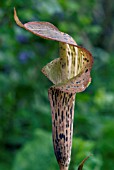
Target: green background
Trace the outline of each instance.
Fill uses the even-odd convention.
[[[0,170],[59,170],[53,151],[51,132],[51,119],[50,106],[47,91],[52,84],[41,72],[41,68],[59,55],[58,43],[53,41],[45,40],[38,37],[17,26],[13,18],[13,7],[16,7],[19,17],[23,23],[30,21],[47,21],[52,23],[62,31],[67,33],[73,37],[78,44],[88,49],[92,54],[94,58],[94,63],[91,75],[92,77],[92,83],[85,91],[76,95],[74,123],[74,130],[72,154],[71,164],[69,170],[76,170],[80,162],[87,156],[91,154],[93,155],[85,162],[84,170],[114,170],[114,77],[114,1],[112,0],[60,0],[5,0],[0,0]]]

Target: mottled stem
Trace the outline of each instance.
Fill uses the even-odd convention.
[[[54,150],[56,157],[57,160],[60,167],[60,170],[68,170],[69,165],[70,161],[72,144],[73,126],[74,112],[75,94],[70,93],[66,93],[55,88],[56,87],[51,87],[49,90],[49,98],[51,107],[52,117],[52,132],[53,140]]]
[[[68,167],[60,166],[60,170],[68,170]]]

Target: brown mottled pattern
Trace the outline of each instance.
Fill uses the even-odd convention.
[[[67,44],[59,42],[60,46],[60,61],[62,76],[62,80],[66,81],[67,80],[68,80],[76,76],[83,70],[89,66],[91,62],[88,55],[86,54],[88,53],[85,53],[79,48],[72,45]]]
[[[22,24],[17,15],[16,10],[14,7],[14,18],[18,26],[22,27],[36,35],[41,37],[44,38],[53,40],[68,44],[72,46],[71,48],[76,47],[85,53],[88,59],[89,57],[90,61],[90,65],[92,66],[93,60],[91,53],[86,49],[77,45],[73,38],[69,35],[63,32],[59,31],[59,29],[52,24],[48,22],[39,22],[33,21],[35,22],[30,22],[23,24]]]
[[[93,59],[91,53],[86,49],[77,45],[73,38],[67,34],[60,31],[53,24],[46,22],[29,22],[25,24],[22,24],[18,17],[16,13],[16,10],[14,8],[14,18],[17,24],[21,27],[22,27],[36,35],[46,39],[54,40],[59,42],[60,46],[60,58],[58,58],[52,61],[45,66],[42,70],[42,71],[47,77],[51,81],[55,84],[55,85],[50,88],[48,92],[51,107],[52,117],[52,125],[53,141],[55,154],[58,162],[60,166],[60,170],[68,170],[68,168],[70,161],[72,142],[73,127],[74,107],[75,94],[78,92],[84,91],[88,85],[91,81],[90,72],[92,67],[93,61]],[[82,162],[81,166],[84,163]]]
[[[66,92],[70,91],[70,89],[72,93],[84,91],[88,84],[91,80],[90,78],[91,60],[91,56],[87,53],[81,49],[71,45],[63,43],[60,43],[60,58],[58,58],[54,60],[49,63],[44,67],[43,67],[42,71],[56,86],[61,88],[62,90],[64,87],[64,92],[66,89]],[[68,91],[67,90],[68,88]]]
[[[75,44],[76,46],[76,44],[72,37],[69,35],[65,33],[60,32],[54,25],[47,22],[29,22],[25,24],[24,25],[25,29],[26,29],[35,34],[42,37],[43,38],[49,39],[53,40],[58,41],[61,39],[61,41],[65,42],[69,42],[69,40],[71,44]]]
[[[90,74],[90,72],[87,68],[86,70],[82,72],[76,76],[64,83],[53,86],[57,88],[55,89],[58,89],[64,92],[69,93],[74,93],[72,94],[77,93],[84,91],[88,86],[91,81]]]
[[[71,153],[72,142],[73,126],[74,110],[74,106],[75,94],[69,93],[65,93],[53,87],[51,87],[48,92],[49,96],[50,103],[51,107],[52,117],[52,127],[53,141],[55,154],[58,162],[60,166],[67,167],[69,166]]]

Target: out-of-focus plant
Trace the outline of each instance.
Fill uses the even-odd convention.
[[[34,133],[32,140],[26,143],[26,145],[20,150],[16,156],[16,158],[13,166],[13,170],[48,170],[52,169],[53,170],[57,170],[58,166],[57,165],[52,146],[52,142],[51,133],[46,132],[39,129],[36,129],[36,130]],[[78,158],[78,164],[83,158],[83,157],[93,152],[94,144],[94,142],[86,141],[80,138],[77,138],[73,140],[73,149],[72,156],[73,160],[71,162],[69,169],[74,170],[78,169],[78,166],[76,165],[76,161]],[[84,170],[91,170],[91,168],[100,170],[101,164],[99,156],[97,159],[95,155],[93,155],[87,162],[84,167]]]

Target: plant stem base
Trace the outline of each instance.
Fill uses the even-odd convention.
[[[68,170],[68,167],[60,166],[60,170]]]

